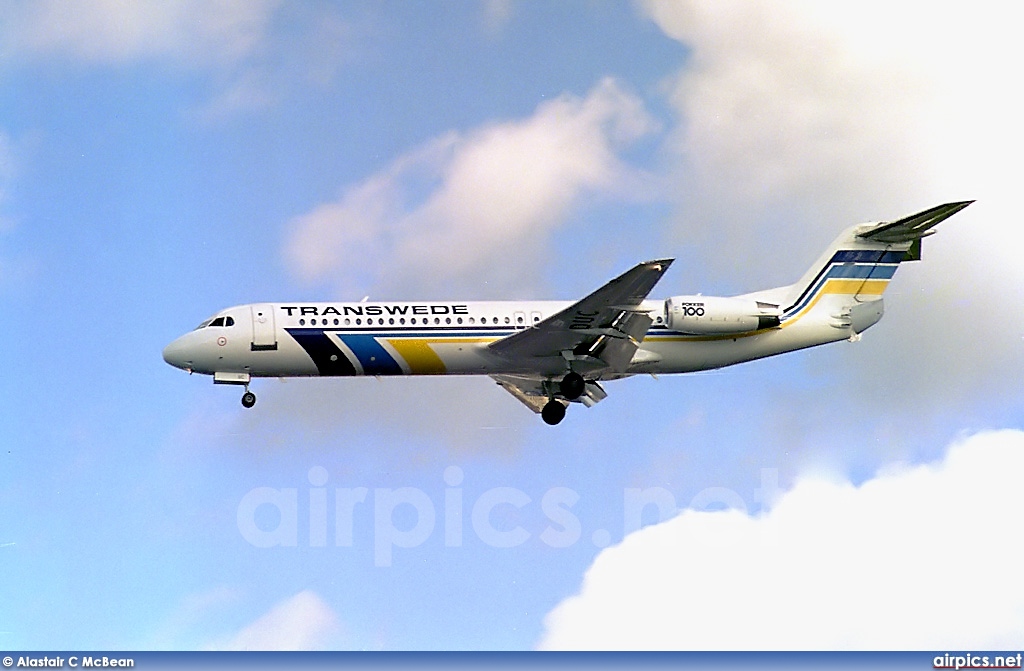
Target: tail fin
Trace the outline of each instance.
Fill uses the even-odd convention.
[[[791,289],[783,304],[783,322],[805,315],[822,301],[827,306],[831,324],[838,328],[852,327],[857,333],[874,324],[881,316],[881,296],[902,261],[920,260],[921,239],[934,233],[933,227],[968,206],[973,200],[940,205],[896,221],[856,225],[846,230]],[[856,310],[858,306],[877,301],[872,310]]]

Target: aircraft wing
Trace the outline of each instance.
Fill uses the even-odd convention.
[[[660,259],[639,264],[574,304],[530,327],[488,345],[491,352],[511,361],[526,372],[541,375],[553,375],[565,371],[565,361],[573,361],[573,369],[585,374],[608,369],[619,374],[626,370],[652,322],[650,315],[640,305],[670,265],[673,259]]]
[[[492,375],[491,377],[503,388],[534,412],[539,414],[549,399],[545,385],[550,383],[538,377],[511,375]],[[579,400],[589,408],[605,398],[607,394],[599,383],[592,381],[587,381],[584,393]]]

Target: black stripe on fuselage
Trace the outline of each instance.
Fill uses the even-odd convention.
[[[307,353],[317,367],[319,374],[323,376],[349,376],[356,375],[356,371],[353,365],[326,333],[321,330],[313,329],[285,329],[299,344]]]

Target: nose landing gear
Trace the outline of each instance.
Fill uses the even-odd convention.
[[[232,372],[218,371],[213,373],[213,380],[214,384],[225,384],[243,386],[244,384],[245,391],[241,399],[242,405],[246,408],[250,408],[254,406],[256,401],[256,395],[249,390],[249,386],[251,379],[250,373],[246,372]]]

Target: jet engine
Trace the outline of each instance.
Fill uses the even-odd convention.
[[[779,326],[781,315],[780,306],[750,299],[702,296],[678,296],[669,298],[665,303],[665,311],[666,323],[670,329],[689,334],[704,335],[742,333]]]

